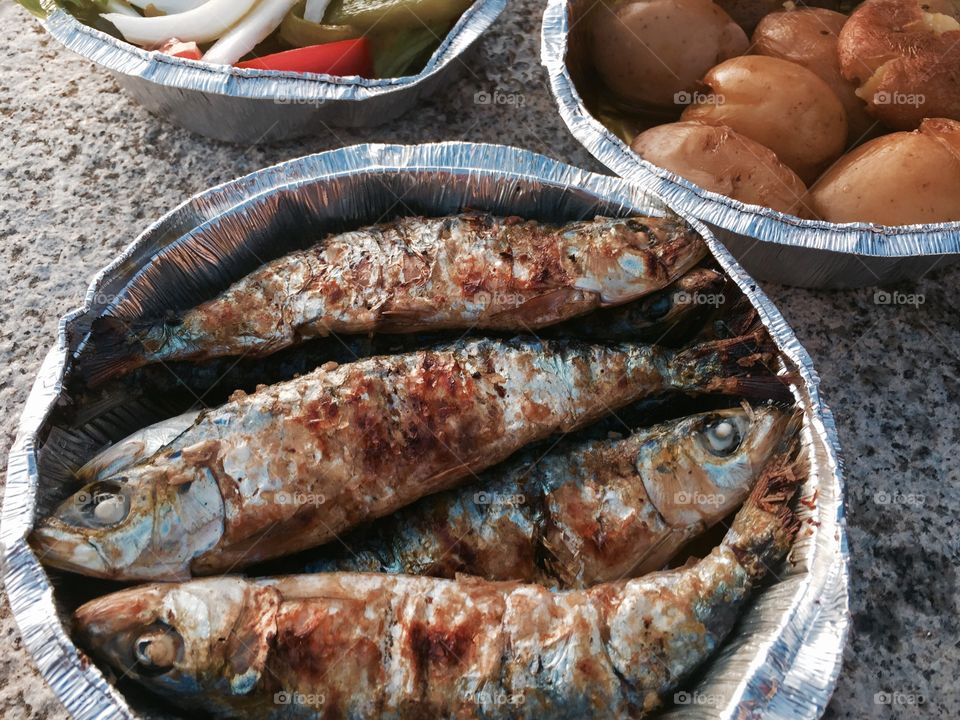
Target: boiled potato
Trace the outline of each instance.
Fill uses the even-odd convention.
[[[738,57],[726,61],[709,71],[702,82],[712,91],[686,109],[680,118],[726,126],[773,150],[779,159],[808,183],[844,151],[847,134],[846,116],[842,105],[828,85],[811,71],[794,63],[771,57],[755,55]]]
[[[781,162],[771,150],[728,128],[689,121],[667,124],[652,128],[637,136],[631,146],[634,151],[649,162],[673,172],[705,189],[725,195],[741,202],[768,207],[785,213],[806,215],[800,209],[806,189],[802,180]]]
[[[838,223],[860,221],[892,226],[960,220],[960,122],[948,119],[926,119],[917,131],[892,133],[870,141],[840,159],[812,188],[809,195],[809,204],[817,215],[825,220]]]
[[[690,102],[686,98],[706,71],[720,61],[747,52],[748,40],[746,34],[712,0],[638,0],[614,5],[600,3],[592,19],[592,61],[601,78],[623,107],[640,110],[649,106],[664,108]]]
[[[858,93],[867,103],[870,112],[890,127],[904,130],[917,128],[924,118],[943,117],[960,120],[960,5],[948,0],[882,0],[866,0],[851,15],[838,38],[838,54],[844,76],[859,86]]]
[[[717,4],[729,14],[733,19],[737,23],[748,32],[752,32],[761,20],[768,14],[783,10],[787,3],[783,0],[717,0]],[[841,3],[837,0],[817,0],[803,5],[816,6],[838,10]]]
[[[847,15],[824,8],[799,8],[794,10],[772,13],[761,20],[752,37],[753,53],[790,61],[807,68],[827,83],[844,106],[848,125],[848,147],[858,144],[880,130],[879,123],[868,114],[866,103],[856,95],[857,86],[842,76],[837,47],[838,36],[847,20]]]

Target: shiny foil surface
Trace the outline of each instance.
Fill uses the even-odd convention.
[[[50,686],[77,719],[180,717],[147,693],[122,694],[71,642],[66,599],[84,591],[85,578],[57,575],[55,585],[25,540],[32,527],[67,491],[71,478],[50,471],[76,450],[63,441],[54,420],[56,410],[74,403],[66,384],[93,320],[107,310],[129,316],[194,303],[213,294],[263,261],[276,257],[322,232],[356,227],[400,214],[446,215],[466,208],[555,222],[598,215],[663,214],[666,206],[656,193],[660,186],[589,173],[523,150],[495,145],[447,143],[420,146],[362,145],[306,157],[265,169],[195,196],[152,225],[92,282],[83,306],[64,317],[31,390],[10,455],[0,531],[5,585],[23,640]],[[804,440],[812,469],[796,504],[803,526],[788,559],[773,581],[761,588],[724,645],[698,672],[663,718],[796,719],[821,717],[835,684],[849,625],[848,562],[840,452],[833,417],[820,395],[819,380],[809,357],[777,310],[703,223],[691,220],[724,271],[751,301],[780,350],[783,369],[793,371],[798,380],[792,391],[804,413]],[[120,437],[155,419],[135,402],[120,396],[109,399],[124,412],[89,422],[91,442],[102,436]]]
[[[42,24],[64,46],[110,71],[120,86],[153,113],[189,130],[214,139],[249,144],[272,142],[326,132],[332,127],[360,127],[384,124],[412,109],[420,101],[454,78],[469,60],[461,57],[505,9],[507,0],[477,0],[459,20],[417,76],[383,79],[344,78],[321,75],[245,69],[193,61],[145,50],[87,26],[49,0],[41,0],[49,14]]]

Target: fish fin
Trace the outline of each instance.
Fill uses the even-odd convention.
[[[626,575],[628,577],[637,577],[662,569],[673,553],[662,553],[663,549],[669,545],[675,550],[679,548],[698,534],[687,529],[669,528],[653,545],[649,546],[643,554],[636,558],[633,565]],[[648,564],[652,558],[658,558],[663,561],[653,566]]]
[[[796,380],[792,374],[780,372],[776,346],[762,325],[757,323],[751,332],[737,337],[710,341],[688,348],[676,354],[673,365],[674,371],[674,381],[681,390],[697,393],[715,393],[737,395],[756,400],[762,399],[788,401],[794,399],[788,386]]]
[[[475,472],[478,464],[483,462],[482,457],[472,456],[462,461],[457,466],[448,468],[432,475],[427,482],[432,487],[444,487],[448,484],[467,475]]]
[[[794,497],[808,475],[809,467],[798,434],[794,434],[791,450],[774,461],[766,468],[735,518],[723,544],[731,548],[755,581],[759,580],[786,556],[800,527],[800,521],[791,504]]]
[[[382,321],[378,330],[385,331],[404,329],[404,325],[411,323],[417,326],[426,318],[436,313],[436,304],[424,299],[408,298],[402,301],[395,301],[378,311]]]
[[[749,333],[759,322],[759,313],[747,297],[741,297],[732,305],[730,309],[724,312],[714,322],[714,331],[717,338],[731,338]]]
[[[82,433],[72,429],[53,426],[39,451],[38,464],[44,468],[43,476],[44,480],[43,486],[59,488],[77,483],[76,471],[83,463],[85,458],[98,447],[98,441],[94,440]]]
[[[145,349],[139,339],[143,332],[154,327],[154,323],[143,321],[130,322],[114,316],[105,315],[98,318],[92,322],[88,346],[78,360],[78,372],[88,387],[94,387],[115,376],[120,375],[147,364]]]
[[[512,320],[508,327],[517,329],[519,320],[523,325],[537,327],[542,325],[544,317],[551,318],[551,323],[556,322],[555,318],[563,320],[561,309],[571,304],[573,299],[583,291],[570,287],[561,287],[543,293],[529,299],[512,308],[507,308],[481,319],[477,326],[498,328],[503,326],[504,320]]]

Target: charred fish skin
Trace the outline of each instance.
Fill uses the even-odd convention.
[[[562,342],[473,340],[434,350],[371,358],[346,365],[323,367],[305,376],[267,387],[205,412],[170,444],[147,459],[79,491],[33,532],[33,542],[48,564],[67,570],[116,579],[181,579],[192,574],[211,574],[314,547],[361,523],[374,520],[431,493],[441,491],[502,460],[529,443],[588,424],[604,414],[644,396],[672,388],[690,392],[770,392],[782,390],[782,380],[765,370],[772,360],[764,337],[712,342],[680,352],[644,345],[596,346]]]
[[[365,336],[339,336],[329,338],[322,348],[315,342],[308,352],[298,352],[294,357],[285,357],[288,353],[278,352],[265,378],[262,362],[253,363],[227,358],[195,365],[184,362],[172,366],[168,364],[157,374],[148,367],[123,379],[125,391],[138,396],[146,386],[160,393],[188,392],[206,397],[216,385],[253,392],[255,386],[279,382],[311,371],[318,366],[329,362],[346,363],[375,355],[410,351],[459,339],[442,332]],[[695,268],[664,290],[615,308],[596,310],[584,316],[542,330],[536,334],[544,338],[563,338],[594,342],[653,342],[671,347],[687,338],[703,320],[709,309],[709,303],[697,301],[698,296],[723,298],[722,291],[727,281],[721,273],[705,268]],[[166,420],[134,433],[108,448],[75,472],[76,480],[85,483],[102,479],[151,455],[191,424],[200,412],[194,410],[172,420]]]
[[[683,568],[581,590],[554,592],[539,585],[353,573],[336,573],[255,580],[228,577],[129,589],[89,602],[74,613],[78,641],[98,658],[158,693],[185,706],[201,706],[229,717],[530,718],[643,718],[655,709],[724,641],[753,590],[785,558],[800,525],[789,504],[804,475],[786,461],[769,470],[757,484],[720,546],[703,559]]]
[[[91,338],[94,353],[86,357],[81,369],[91,385],[150,362],[178,360],[202,360],[227,355],[264,356],[307,338],[332,334],[408,332],[472,327],[517,331],[553,324],[603,306],[623,303],[670,285],[706,255],[706,244],[687,224],[675,217],[598,218],[558,226],[481,214],[464,214],[442,218],[405,217],[383,224],[328,237],[315,246],[267,263],[211,300],[172,318],[131,323],[107,316],[95,322]]]
[[[305,567],[306,572],[381,572],[453,578],[462,573],[492,580],[514,580],[567,589],[581,588],[661,569],[687,541],[714,525],[740,505],[765,467],[789,448],[799,428],[799,415],[774,406],[714,411],[672,421],[636,433],[624,439],[573,443],[547,452],[537,451],[484,473],[476,482],[425,498],[369,526],[354,531]]]
[[[152,397],[155,393],[164,398],[181,398],[176,408],[185,409],[199,396],[209,405],[222,404],[231,390],[242,389],[249,393],[262,384],[275,384],[309,372],[327,362],[346,363],[376,355],[413,351],[480,335],[504,336],[503,331],[475,329],[460,329],[401,334],[351,335],[336,334],[277,350],[266,364],[262,358],[225,356],[200,362],[185,360],[144,366],[91,389],[79,377],[71,379],[71,390],[77,398],[95,404],[114,393],[135,397]],[[619,306],[595,310],[583,316],[530,332],[541,339],[566,339],[591,342],[650,342],[676,348],[689,344],[695,335],[707,329],[710,314],[726,313],[725,276],[713,270],[697,267],[663,290]],[[90,473],[80,472],[77,479],[90,481]],[[727,333],[729,337],[744,333]],[[513,331],[504,337],[517,335]]]

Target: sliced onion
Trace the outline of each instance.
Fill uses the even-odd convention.
[[[328,8],[330,4],[331,0],[307,0],[303,16],[304,20],[318,24],[321,24]]]
[[[251,51],[277,28],[298,0],[261,0],[257,6],[217,41],[202,58],[205,62],[230,65],[234,64]]]
[[[158,12],[168,15],[185,12],[197,8],[210,0],[127,0],[130,4],[143,10],[151,6]]]
[[[116,13],[110,13],[102,16],[117,28],[127,41],[138,45],[149,46],[157,45],[175,37],[183,41],[208,42],[218,39],[257,4],[257,0],[209,0],[202,5],[192,10],[171,15],[151,17],[131,17]]]
[[[120,0],[107,0],[104,12],[115,12],[123,15],[140,17],[140,15],[130,5]]]

